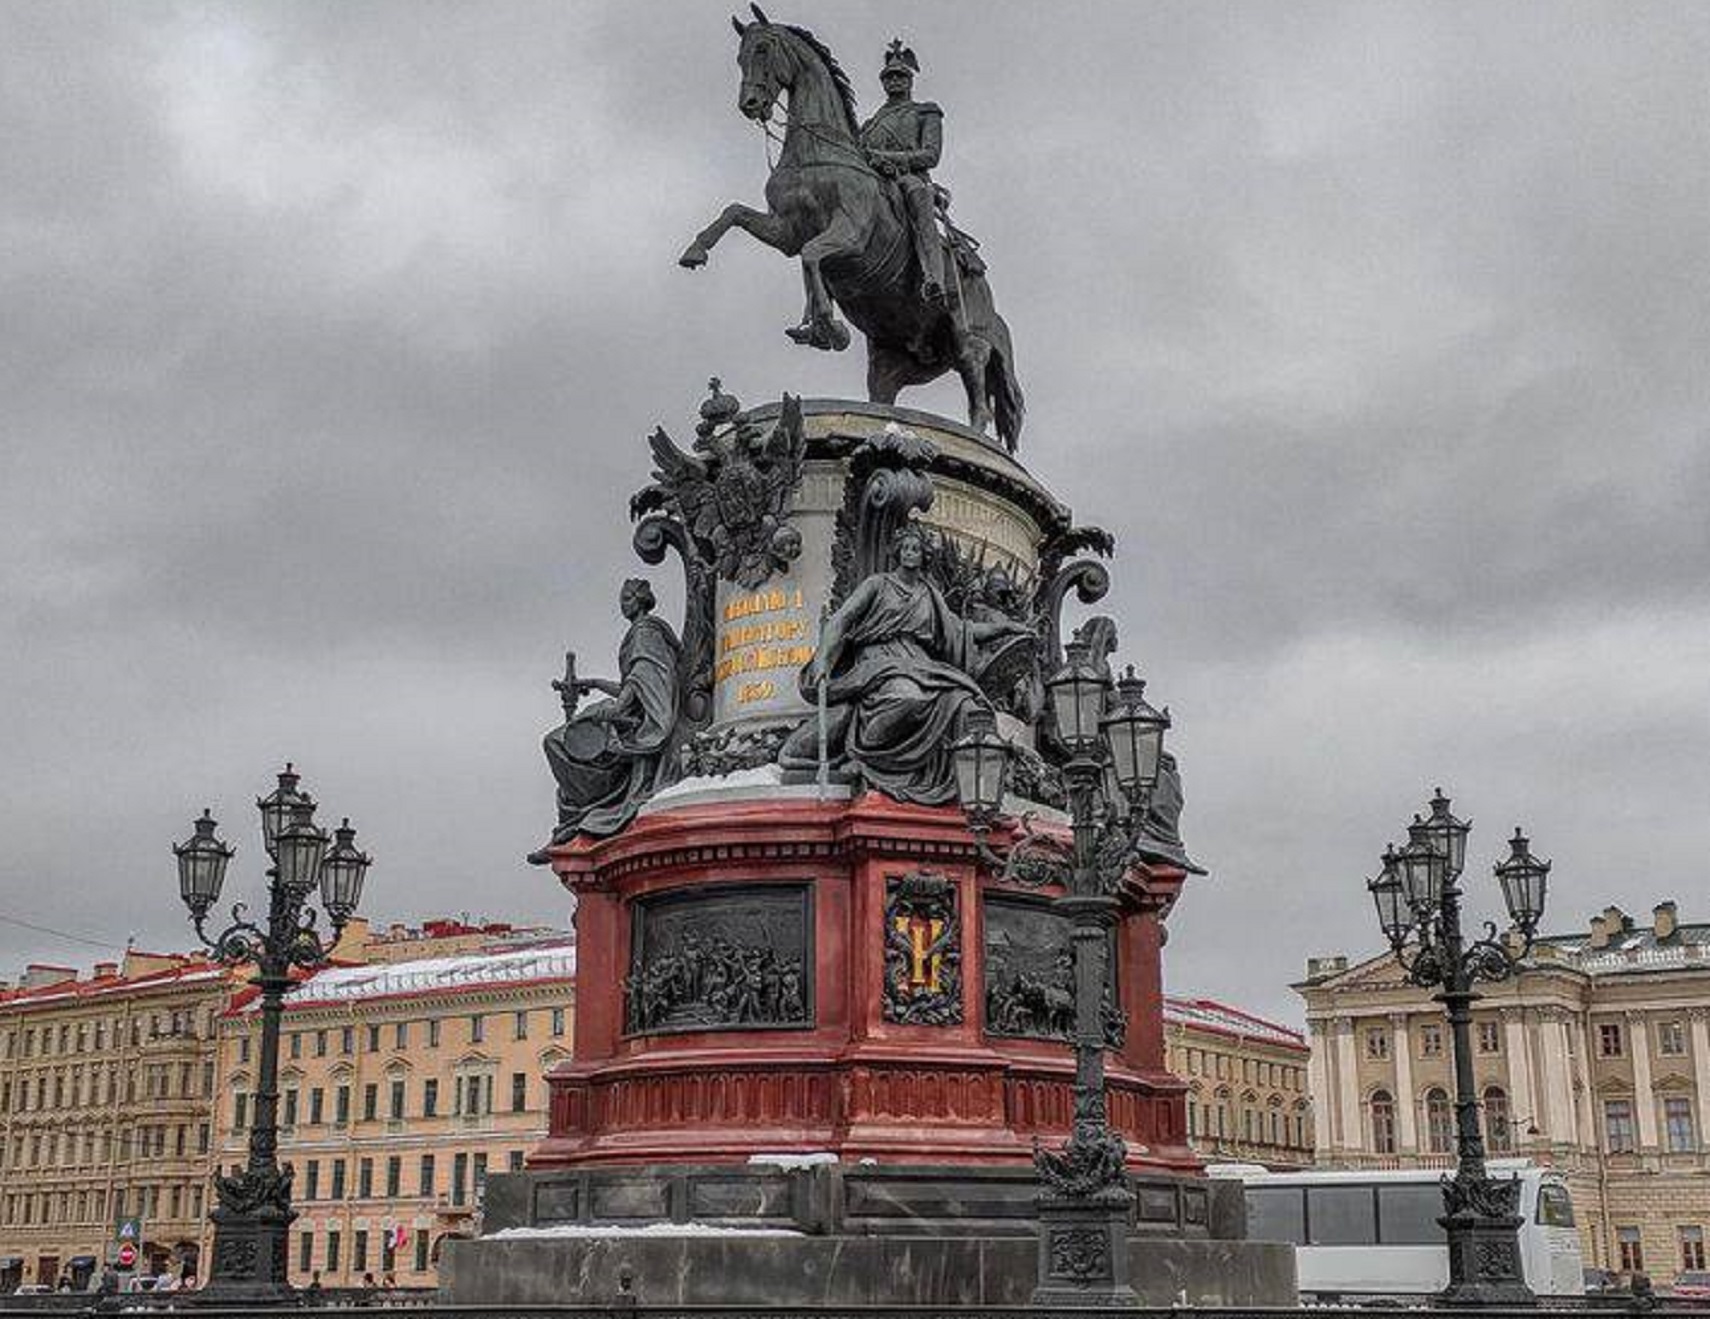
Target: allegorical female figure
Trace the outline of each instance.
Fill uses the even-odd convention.
[[[925,573],[926,532],[912,522],[899,529],[892,542],[895,569],[874,574],[861,581],[825,623],[817,653],[802,674],[803,695],[817,703],[821,682],[826,684],[825,754],[832,770],[855,774],[864,785],[903,801],[940,805],[956,800],[950,744],[960,735],[967,710],[990,705],[969,671],[977,662],[977,644],[1003,632],[1026,630],[1014,622],[972,623],[953,612]],[[779,757],[785,769],[809,770],[818,766],[820,721],[812,717],[792,732]]]
[[[630,625],[619,648],[617,680],[567,678],[558,684],[566,714],[565,723],[544,736],[544,751],[558,785],[559,824],[552,836],[553,843],[562,843],[580,832],[603,837],[624,827],[651,793],[668,782],[675,768],[671,737],[679,716],[681,643],[669,625],[653,616],[656,600],[649,582],[638,578],[623,583],[619,608]],[[578,711],[580,697],[595,690],[610,698]]]

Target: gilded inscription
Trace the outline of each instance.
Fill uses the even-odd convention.
[[[802,589],[773,589],[742,595],[727,602],[722,609],[714,670],[715,683],[721,685],[735,678],[744,678],[736,692],[739,706],[773,698],[779,687],[773,679],[750,676],[778,669],[797,670],[812,659],[815,651],[807,620],[801,616],[805,606]]]

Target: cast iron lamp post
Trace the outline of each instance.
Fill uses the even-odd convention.
[[[1069,645],[1064,667],[1046,683],[1057,735],[1071,755],[1063,770],[1073,841],[1066,863],[1033,873],[1032,883],[1055,878],[1065,889],[1053,905],[1069,921],[1074,981],[1074,1116],[1071,1136],[1061,1153],[1035,1146],[1035,1158],[1045,1189],[1039,1201],[1040,1239],[1035,1305],[1135,1305],[1138,1300],[1128,1280],[1127,1233],[1132,1197],[1124,1176],[1126,1145],[1109,1124],[1103,1064],[1109,1026],[1106,998],[1109,975],[1110,932],[1116,921],[1120,890],[1135,856],[1170,717],[1144,700],[1144,684],[1132,671],[1114,686],[1083,644]],[[996,733],[991,716],[982,711],[953,749],[959,794],[984,856],[1014,878],[1012,866],[987,848],[984,838],[1001,809],[1010,748]]]
[[[264,923],[249,920],[244,903],[233,905],[231,925],[211,939],[205,929],[209,909],[218,901],[228,863],[236,850],[216,836],[216,823],[206,809],[195,823],[192,838],[174,846],[182,895],[198,936],[220,963],[254,965],[252,984],[260,990],[261,1036],[246,1168],[231,1176],[216,1176],[215,1241],[205,1294],[212,1303],[250,1304],[284,1301],[295,1296],[288,1280],[287,1233],[295,1214],[291,1206],[290,1175],[277,1161],[278,1060],[283,998],[292,989],[291,970],[322,965],[358,904],[370,858],[355,846],[355,833],[346,818],[331,839],[313,823],[314,801],[298,789],[299,777],[288,763],[272,793],[258,801],[264,846],[272,863],[267,871],[269,907]],[[304,905],[318,885],[332,938],[323,940],[313,909]]]
[[[1471,824],[1454,818],[1440,787],[1432,800],[1429,818],[1414,817],[1405,847],[1385,849],[1381,875],[1368,882],[1381,927],[1408,979],[1444,1004],[1450,1026],[1456,1089],[1457,1165],[1454,1176],[1443,1181],[1445,1216],[1440,1220],[1448,1236],[1450,1281],[1438,1300],[1445,1305],[1520,1305],[1536,1301],[1522,1277],[1518,1246],[1518,1182],[1487,1175],[1470,1036],[1471,1004],[1480,998],[1473,985],[1507,979],[1530,948],[1543,911],[1550,863],[1532,857],[1526,837],[1516,828],[1509,857],[1493,868],[1517,936],[1501,940],[1494,923],[1486,922],[1483,937],[1467,943],[1462,934],[1459,879]]]

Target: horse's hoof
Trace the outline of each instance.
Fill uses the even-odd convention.
[[[705,266],[709,258],[708,250],[696,242],[690,245],[679,258],[679,263],[683,268],[696,269]]]
[[[785,328],[784,332],[788,338],[800,345],[810,345],[815,343],[814,331],[810,326],[803,324]]]
[[[851,334],[846,324],[834,319],[826,326],[828,343],[823,345],[833,351],[842,351],[848,348],[851,342]]]

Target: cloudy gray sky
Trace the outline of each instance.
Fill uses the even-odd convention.
[[[884,41],[901,31],[925,62],[919,91],[947,108],[947,181],[962,223],[983,238],[1030,402],[1023,459],[1088,519],[1120,536],[1113,604],[1125,649],[1175,711],[1191,845],[1213,870],[1173,918],[1169,986],[1289,1016],[1304,955],[1374,943],[1361,876],[1438,781],[1477,822],[1470,855],[1482,870],[1518,821],[1555,862],[1552,926],[1574,926],[1609,900],[1641,912],[1665,896],[1710,921],[1710,126],[1710,7],[1693,3],[852,5],[773,0],[773,17],[809,23],[842,55],[869,107]],[[642,435],[659,421],[682,433],[712,371],[749,402],[791,391],[859,397],[862,361],[796,349],[779,332],[799,308],[799,279],[786,262],[736,234],[693,276],[673,258],[727,199],[758,200],[766,161],[758,131],[735,113],[734,37],[718,4],[70,3],[0,10],[0,879],[0,974],[33,957],[87,964],[100,950],[8,922],[160,947],[186,942],[167,846],[208,803],[241,849],[232,887],[257,885],[252,800],[290,756],[330,814],[350,813],[376,858],[367,907],[380,918],[455,912],[562,920],[563,896],[522,860],[553,817],[537,738],[556,710],[548,682],[567,643],[609,668],[618,580],[633,569],[623,501],[646,476]],[[944,386],[904,400],[957,413]]]

